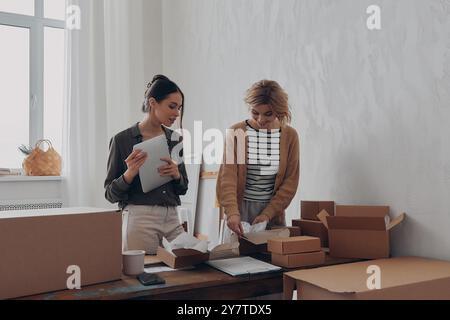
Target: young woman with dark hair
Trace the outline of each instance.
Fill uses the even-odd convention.
[[[167,164],[159,168],[160,176],[171,176],[173,180],[147,193],[143,193],[139,176],[139,169],[150,155],[138,150],[133,151],[133,146],[146,140],[162,135],[166,136],[170,153],[182,141],[182,137],[169,128],[180,118],[181,127],[184,108],[184,96],[181,90],[173,81],[162,75],[158,75],[153,78],[152,82],[148,84],[142,109],[145,114],[144,119],[140,122],[114,136],[111,140],[107,176],[104,184],[106,199],[113,203],[118,203],[124,214],[123,227],[123,250],[145,250],[147,254],[155,254],[158,247],[161,243],[162,236],[171,241],[184,231],[179,222],[176,206],[180,205],[180,195],[186,194],[188,186],[188,179],[184,163],[179,164],[169,158],[163,159]],[[182,158],[182,149],[178,146],[176,150],[181,150],[179,154]]]

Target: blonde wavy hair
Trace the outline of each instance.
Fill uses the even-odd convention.
[[[261,80],[252,85],[247,91],[244,101],[250,107],[261,105],[270,105],[275,113],[280,122],[283,126],[290,123],[292,119],[292,115],[289,106],[288,99],[288,95],[284,89],[275,81],[271,80]]]

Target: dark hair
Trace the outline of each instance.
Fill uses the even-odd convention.
[[[181,94],[182,98],[182,104],[180,120],[180,125],[182,128],[182,123],[184,111],[184,95],[179,86],[164,75],[155,75],[152,80],[147,86],[145,93],[145,99],[143,103],[142,110],[145,113],[150,110],[150,106],[148,102],[150,98],[154,98],[158,103],[167,98],[171,94],[177,92]]]

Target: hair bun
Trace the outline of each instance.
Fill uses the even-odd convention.
[[[160,75],[155,75],[152,80],[152,84],[153,83],[159,80],[165,80],[169,81],[169,80],[166,76],[162,75],[158,74]]]
[[[152,81],[147,84],[147,88],[150,88],[156,81],[160,80],[171,81],[166,76],[158,74],[153,77]]]

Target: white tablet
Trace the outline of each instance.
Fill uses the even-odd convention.
[[[143,165],[140,168],[139,173],[142,189],[145,194],[173,180],[174,179],[170,176],[161,177],[158,171],[158,168],[168,163],[159,159],[164,158],[170,158],[170,155],[166,135],[163,134],[133,146],[133,150],[139,149],[147,153],[147,158]]]

